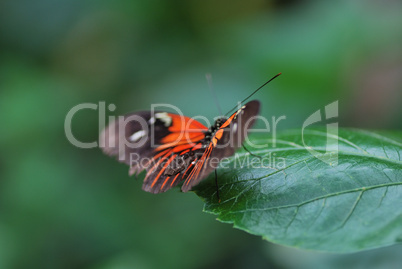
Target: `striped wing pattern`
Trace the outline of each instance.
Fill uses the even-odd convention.
[[[186,192],[196,185],[216,168],[208,164],[211,157],[215,157],[219,160],[225,157],[233,155],[236,148],[240,146],[246,135],[247,129],[239,121],[240,116],[247,118],[259,114],[259,101],[251,101],[229,117],[207,138],[206,134],[211,130],[196,120],[176,114],[164,112],[157,112],[153,113],[146,111],[129,114],[122,119],[110,124],[101,134],[101,138],[106,141],[103,151],[111,156],[118,156],[120,161],[130,165],[130,175],[139,173],[143,170],[147,170],[142,189],[148,192],[155,193],[165,192],[183,181],[182,191]],[[124,138],[124,141],[135,140],[130,142],[137,142],[142,139],[144,143],[137,147],[117,147]],[[130,122],[123,121],[130,116],[141,116],[147,125]],[[127,160],[132,154],[136,154],[140,156],[139,162],[134,164]],[[232,139],[240,140],[240,145],[232,142],[231,146],[219,148],[218,145],[230,142]],[[125,130],[120,133],[115,134],[110,131]],[[254,121],[246,127],[250,128]],[[121,124],[126,124],[122,129]],[[253,109],[246,109],[248,107]]]

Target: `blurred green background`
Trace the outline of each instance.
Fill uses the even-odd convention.
[[[128,177],[128,167],[102,154],[99,149],[81,149],[69,144],[64,133],[64,119],[70,108],[82,103],[112,102],[117,108],[113,115],[150,108],[151,104],[166,103],[178,106],[187,116],[204,115],[212,119],[218,112],[207,85],[205,73],[212,73],[216,94],[224,111],[228,110],[269,78],[279,72],[284,74],[255,96],[263,105],[262,114],[268,117],[286,115],[286,120],[279,122],[279,128],[299,128],[309,115],[335,100],[339,100],[340,126],[382,129],[397,129],[402,127],[402,2],[397,0],[379,1],[289,1],[258,0],[242,1],[117,0],[113,1],[45,0],[2,0],[0,4],[0,115],[3,128],[0,137],[0,268],[82,268],[105,269],[136,268],[318,268],[345,268],[400,268],[402,261],[402,245],[352,254],[323,254],[278,246],[214,220],[214,216],[202,212],[203,202],[192,193],[181,193],[176,189],[155,196],[141,190],[142,180]],[[87,142],[96,140],[99,135],[97,110],[83,110],[74,115],[72,129],[77,139]]]

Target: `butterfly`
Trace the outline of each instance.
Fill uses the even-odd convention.
[[[129,175],[138,175],[141,171],[146,170],[146,174],[142,187],[144,191],[155,193],[162,193],[174,187],[182,182],[181,191],[187,192],[216,169],[222,159],[232,156],[246,138],[249,130],[255,122],[260,110],[260,104],[259,100],[252,100],[240,107],[228,117],[219,117],[212,126],[208,128],[198,121],[189,117],[163,111],[141,111],[120,116],[117,120],[109,124],[101,133],[100,140],[105,144],[101,147],[105,154],[117,157],[119,161],[129,165]],[[256,90],[253,94],[277,76],[278,74]]]

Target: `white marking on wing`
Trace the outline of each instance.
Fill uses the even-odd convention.
[[[172,122],[172,118],[167,114],[169,113],[163,112],[161,113],[156,113],[155,116],[156,118],[161,120],[161,122],[162,120],[165,126],[166,127],[170,126]]]
[[[134,133],[134,134],[129,137],[129,140],[133,142],[137,141],[138,140],[143,137],[146,133],[145,130],[141,130]]]
[[[247,107],[245,105],[241,107],[236,113],[235,119],[237,115],[238,115],[241,111],[243,115],[244,111],[244,109]]]

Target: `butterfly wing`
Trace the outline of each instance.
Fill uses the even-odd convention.
[[[234,155],[236,149],[241,145],[255,121],[260,109],[260,102],[255,100],[249,102],[231,116],[223,123],[210,140],[206,141],[205,133],[209,129],[197,121],[187,117],[165,112],[154,112],[146,111],[128,114],[108,126],[101,134],[101,145],[105,153],[112,156],[117,156],[120,161],[130,165],[130,174],[137,174],[145,169],[147,173],[142,188],[146,191],[154,193],[164,192],[173,187],[184,180],[182,191],[186,192],[196,185],[216,168],[221,159]]]
[[[130,175],[139,173],[144,170],[148,171],[143,185],[143,189],[149,192],[157,193],[166,191],[180,182],[185,174],[190,171],[185,169],[193,162],[197,160],[197,156],[201,156],[204,150],[202,143],[208,128],[199,122],[188,117],[170,113],[158,111],[154,112],[148,111],[143,111],[125,115],[110,124],[100,135],[100,146],[106,154],[117,157],[119,161],[127,164],[131,167],[129,171]]]
[[[215,133],[202,156],[200,157],[191,172],[187,177],[182,186],[182,191],[185,192],[189,190],[203,179],[208,176],[211,172],[217,168],[217,164],[224,158],[231,156],[235,153],[236,149],[240,147],[247,135],[248,131],[253,125],[260,110],[260,101],[254,100],[246,104],[228,118]]]

